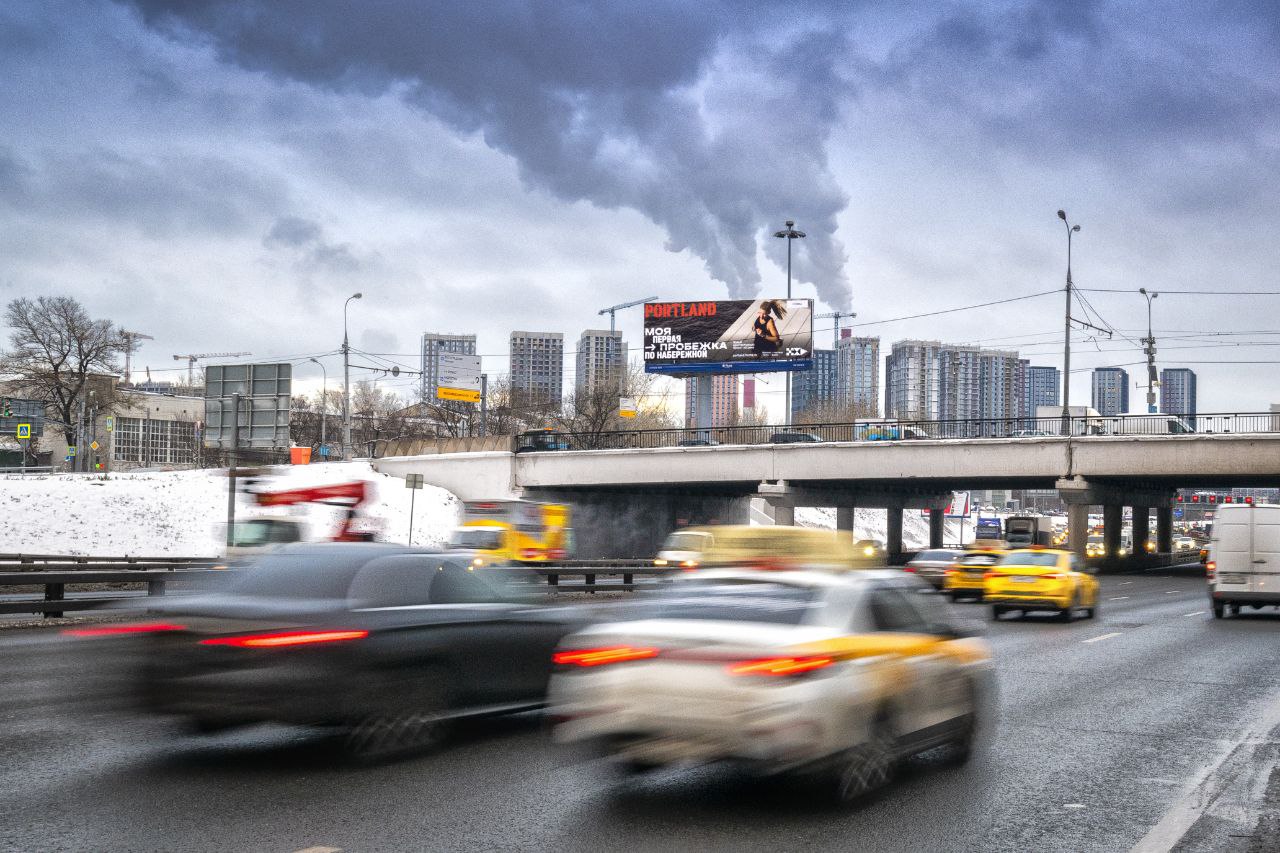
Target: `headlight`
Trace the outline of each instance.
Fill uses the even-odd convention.
[[[668,565],[668,560],[659,558],[654,560],[654,565],[660,567]]]
[[[864,555],[869,557],[875,555],[875,549],[871,547],[864,547]]]

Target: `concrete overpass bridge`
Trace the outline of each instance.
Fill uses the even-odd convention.
[[[851,530],[854,506],[888,509],[890,556],[901,553],[902,511],[907,508],[943,508],[955,489],[1058,489],[1070,508],[1071,547],[1083,553],[1090,506],[1102,506],[1109,554],[1118,547],[1123,506],[1134,507],[1134,542],[1148,538],[1150,510],[1155,509],[1159,550],[1169,550],[1172,536],[1172,507],[1176,488],[1251,486],[1280,486],[1280,431],[1246,434],[1147,435],[826,442],[807,444],[761,444],[523,453],[501,452],[436,454],[375,460],[378,470],[401,476],[411,471],[467,500],[517,495],[574,502],[582,529],[599,526],[613,530],[605,550],[646,547],[682,523],[746,523],[750,498],[763,498],[773,506],[777,523],[791,523],[796,506],[836,507],[838,527]],[[941,546],[942,516],[932,512],[931,541]]]

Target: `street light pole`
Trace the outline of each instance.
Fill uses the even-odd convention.
[[[327,372],[323,364],[315,358],[311,358],[310,361],[315,363],[322,368],[322,398],[321,421],[321,445],[322,451],[321,456],[327,458],[326,422],[327,420]]]
[[[1158,383],[1155,365],[1155,344],[1152,327],[1152,301],[1159,296],[1158,292],[1148,291],[1144,288],[1139,288],[1139,292],[1146,298],[1148,309],[1148,334],[1143,342],[1148,361],[1148,388],[1147,395],[1148,413],[1153,414],[1157,412],[1156,395],[1156,390]]]
[[[1067,264],[1065,291],[1064,346],[1063,387],[1062,391],[1063,403],[1061,426],[1063,436],[1071,435],[1070,428],[1069,394],[1070,390],[1070,345],[1072,288],[1071,259],[1072,235],[1080,230],[1080,225],[1071,226],[1064,211],[1060,209],[1057,214],[1066,227],[1068,241]]]
[[[792,295],[792,240],[807,236],[804,232],[794,229],[794,220],[785,220],[786,228],[774,233],[775,238],[783,238],[787,240],[787,299],[790,300]],[[784,425],[790,426],[792,422],[791,402],[792,396],[792,376],[789,369],[786,374],[785,409],[785,418]]]
[[[344,335],[342,348],[344,365],[343,436],[343,459],[349,458],[351,450],[351,428],[349,362],[349,343],[347,325],[347,309],[350,301],[362,298],[362,293],[358,292],[347,298],[344,304]]]

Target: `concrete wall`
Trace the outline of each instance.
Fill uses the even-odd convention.
[[[430,439],[402,439],[386,442],[382,451],[383,457],[404,456],[415,456],[444,453],[483,452],[508,451],[512,449],[513,436],[506,435],[479,437],[461,437]]]
[[[748,524],[750,499],[651,494],[560,492],[549,490],[530,490],[524,496],[533,500],[570,503],[576,545],[575,556],[584,559],[653,557],[668,535],[677,528],[706,524]]]

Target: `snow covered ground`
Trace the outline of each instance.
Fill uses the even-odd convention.
[[[883,542],[887,541],[887,512],[883,509],[854,509],[854,539],[871,539]],[[906,550],[913,550],[927,547],[929,539],[929,521],[920,510],[904,510],[903,521],[903,545]],[[835,508],[801,507],[795,511],[796,522],[799,526],[834,529],[836,524],[836,512]],[[960,541],[961,528],[959,520],[947,519],[944,531],[944,544],[954,544]],[[964,542],[968,543],[974,541],[975,525],[971,520],[964,525]]]
[[[27,553],[114,556],[217,556],[225,539],[227,481],[224,470],[206,470],[95,475],[0,476],[0,553]],[[408,541],[411,492],[402,479],[380,474],[363,462],[284,466],[271,489],[284,489],[361,479],[373,483],[374,497],[364,510],[366,529],[374,529],[381,539],[401,543]],[[449,492],[427,485],[415,494],[413,544],[439,545],[458,522],[460,505]],[[240,494],[236,517],[243,519],[252,514],[273,514],[304,519],[309,525],[324,531],[336,530],[344,510],[316,504],[263,511],[254,506],[250,495]]]

